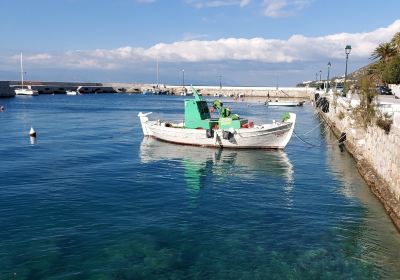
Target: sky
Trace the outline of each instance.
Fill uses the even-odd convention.
[[[0,80],[20,80],[20,53],[23,53],[26,76],[29,80],[52,81],[109,82],[133,82],[156,83],[157,61],[159,66],[159,83],[181,85],[185,76],[185,84],[219,85],[219,80],[225,86],[293,86],[300,82],[318,79],[327,79],[327,63],[331,61],[330,76],[342,76],[345,70],[345,45],[353,46],[348,61],[349,73],[371,62],[370,54],[380,43],[389,41],[395,33],[400,31],[400,0],[371,1],[367,0],[155,0],[0,0]]]

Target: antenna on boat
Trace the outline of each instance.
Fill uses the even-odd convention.
[[[200,101],[202,100],[200,96],[198,91],[192,86],[194,85],[191,85],[192,90],[195,98],[195,101]]]

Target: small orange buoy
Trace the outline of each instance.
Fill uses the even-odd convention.
[[[36,137],[36,132],[33,128],[32,126],[29,133],[30,137]]]

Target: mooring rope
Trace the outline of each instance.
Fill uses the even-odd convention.
[[[346,136],[345,134],[340,136],[337,140],[331,141],[333,142],[323,143],[321,140],[321,143],[317,144],[312,143],[305,140],[298,135],[297,135],[295,131],[293,131],[294,135],[301,141],[304,143],[313,147],[319,147],[324,145],[329,146],[336,145],[338,143],[343,142],[346,140],[342,141]]]

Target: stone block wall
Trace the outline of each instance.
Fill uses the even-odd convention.
[[[15,93],[13,89],[11,87],[10,89],[9,82],[7,81],[0,81],[0,97],[11,97],[15,96]]]
[[[391,187],[391,191],[395,194],[397,200],[400,201],[400,130],[394,126],[387,135],[384,130],[376,126],[369,127],[365,136],[365,156],[369,162],[373,165],[377,172],[388,184]]]

